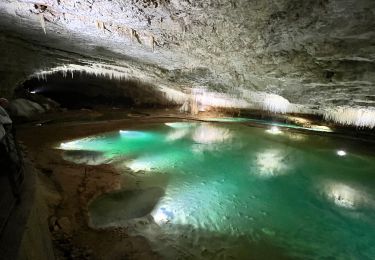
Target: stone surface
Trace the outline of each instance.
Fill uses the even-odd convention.
[[[175,103],[182,104],[194,89],[216,95],[209,95],[210,105],[226,105],[240,108],[253,106],[268,109],[262,105],[252,104],[266,102],[267,96],[252,93],[276,94],[299,106],[295,110],[321,113],[326,109],[342,106],[369,108],[375,107],[375,2],[371,0],[238,0],[197,1],[179,0],[83,0],[79,1],[67,0],[3,0],[0,4],[0,45],[3,52],[0,61],[0,95],[10,96],[15,86],[34,74],[42,71],[65,70],[83,71],[120,78],[135,79],[153,85]]]
[[[10,103],[9,107],[9,111],[11,115],[11,116],[29,119],[41,113],[45,113],[45,109],[39,105],[39,104],[26,99],[15,99]]]
[[[61,218],[57,220],[57,223],[60,228],[61,228],[64,233],[69,234],[72,232],[72,226],[70,221],[69,218],[65,217],[61,217]]]

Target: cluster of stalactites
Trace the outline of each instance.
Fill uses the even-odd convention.
[[[67,64],[69,65],[64,65],[37,72],[31,76],[36,77],[39,79],[47,80],[48,76],[58,73],[62,73],[63,77],[69,77],[74,78],[74,74],[84,74],[91,75],[102,78],[106,78],[112,80],[124,81],[129,80],[139,80],[145,83],[148,83],[156,88],[161,92],[164,93],[165,98],[174,104],[182,104],[186,98],[186,94],[181,91],[173,89],[163,85],[154,85],[150,82],[154,82],[153,78],[146,77],[142,74],[134,70],[112,65],[102,64],[91,64],[83,65],[71,64]]]
[[[220,93],[207,91],[204,87],[194,88],[188,93],[165,86],[155,86],[160,90],[171,103],[182,105],[181,110],[186,112],[190,109],[192,113],[196,114],[200,111],[204,111],[206,107],[230,108],[241,109],[258,109],[275,113],[279,113],[283,114],[293,112],[305,112],[307,106],[292,104],[285,98],[277,94],[245,90],[238,95],[224,93]],[[325,120],[333,121],[339,124],[352,126],[374,128],[375,126],[375,108],[347,107],[331,107],[323,110],[323,115]],[[34,76],[44,79],[49,75],[59,72],[65,77],[69,76],[73,77],[74,73],[85,73],[101,77],[118,80],[127,80],[129,74],[128,71],[123,71],[120,67],[112,66],[105,66],[97,64],[93,64],[90,66],[86,66],[70,64],[53,68],[47,71],[36,72]]]
[[[275,94],[263,92],[246,91],[246,92],[238,94],[234,94],[211,92],[203,88],[195,88],[191,91],[189,103],[192,104],[196,104],[199,108],[198,110],[205,107],[218,107],[223,108],[246,109],[258,109],[272,112],[276,113],[280,113],[284,114],[290,112],[295,107],[289,101],[281,96]]]
[[[283,97],[279,95],[267,93],[258,93],[254,94],[254,99],[257,104],[261,109],[272,112],[284,114],[292,111],[292,105],[288,100]]]
[[[343,106],[339,107],[331,108],[325,110],[323,115],[325,120],[330,120],[343,125],[350,125],[359,127],[364,128],[366,127],[371,128],[375,128],[375,108],[370,108],[350,107]]]
[[[127,80],[127,73],[119,69],[119,67],[106,65],[106,66],[99,64],[92,64],[84,66],[82,65],[70,64],[66,65],[59,66],[43,71],[36,72],[33,76],[37,77],[38,79],[42,79],[46,80],[48,76],[57,73],[62,73],[63,77],[71,76],[73,78],[75,73],[85,73],[90,75],[94,75],[98,77],[103,77],[111,79],[120,80]]]

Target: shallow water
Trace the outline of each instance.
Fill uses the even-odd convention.
[[[101,152],[99,159],[103,161],[103,156],[125,172],[129,167],[133,172],[132,177],[141,190],[159,186],[164,190],[156,200],[152,194],[145,209],[134,206],[127,208],[130,200],[125,196],[109,194],[100,197],[90,205],[91,225],[98,227],[123,226],[133,215],[140,218],[139,211],[146,216],[140,223],[133,222],[136,232],[149,238],[165,258],[199,258],[222,259],[251,257],[266,258],[277,258],[283,256],[294,258],[333,258],[371,259],[375,258],[375,157],[370,152],[372,145],[363,146],[353,141],[291,132],[286,130],[276,131],[251,127],[238,123],[207,123],[171,122],[133,130],[126,130],[77,140],[61,144],[62,149]],[[78,163],[85,162],[80,155]],[[142,202],[148,196],[141,194]],[[74,160],[74,155],[66,158]],[[138,214],[132,213],[135,207]]]

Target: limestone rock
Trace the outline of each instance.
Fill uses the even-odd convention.
[[[26,99],[15,99],[11,103],[10,102],[9,109],[11,116],[21,118],[27,119],[31,119],[35,116],[39,114],[44,113],[45,111],[42,106],[36,103]]]
[[[361,108],[375,108],[375,2],[371,0],[334,0],[308,1],[292,0],[262,1],[255,0],[217,1],[198,0],[194,1],[175,0],[167,1],[96,1],[83,0],[47,1],[48,5],[42,7],[29,0],[0,1],[0,46],[3,51],[0,63],[0,96],[12,97],[12,92],[16,86],[28,79],[45,78],[53,72],[59,72],[68,79],[84,73],[117,80],[118,93],[127,92],[134,96],[133,100],[137,104],[151,99],[161,103],[167,100],[172,104],[182,105],[198,90],[204,100],[212,105],[230,104],[239,108],[263,108],[269,93],[283,98],[273,100],[273,109],[279,100],[285,109],[289,102],[301,112],[322,114],[323,109],[339,107],[344,105]],[[145,83],[149,88],[130,87],[120,82],[126,78]],[[261,92],[259,103],[253,95]]]

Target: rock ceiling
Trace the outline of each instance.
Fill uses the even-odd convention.
[[[321,113],[334,110],[348,114],[348,109],[362,109],[361,115],[367,117],[368,125],[375,124],[375,87],[375,0],[182,0],[0,0],[0,44],[2,51],[0,62],[0,87],[2,95],[8,95],[15,86],[32,75],[42,76],[53,71],[82,71],[117,78],[131,78],[154,84],[178,103],[182,103],[187,93],[205,93],[212,105],[225,99],[225,104],[236,107],[249,107],[258,102],[262,103],[261,108],[277,111],[277,103],[281,106],[280,112],[285,112],[285,104],[296,104],[293,110]],[[357,115],[353,120],[365,120]]]

